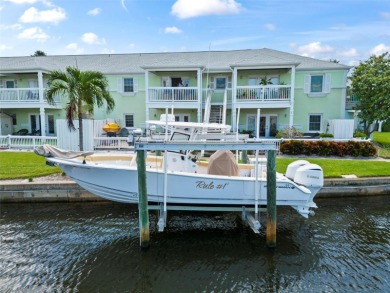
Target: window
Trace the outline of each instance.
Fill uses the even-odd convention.
[[[118,84],[117,91],[121,93],[128,94],[133,94],[137,92],[137,79],[132,77],[122,77],[118,78]]]
[[[124,78],[123,81],[124,85],[123,92],[134,92],[133,78]]]
[[[49,134],[53,134],[55,133],[54,120],[54,115],[48,114],[50,115],[47,115],[48,128],[48,132]]]
[[[125,117],[125,127],[134,127],[134,114],[126,114],[124,115]]]
[[[16,82],[13,80],[6,80],[6,86],[4,87],[9,88],[16,88]]]
[[[323,82],[324,76],[322,75],[314,75],[316,76],[311,76],[311,81],[310,92],[315,93],[322,92],[323,90]]]
[[[312,114],[310,115],[309,116],[309,131],[321,131],[321,124],[322,116],[319,114]]]
[[[225,77],[227,76],[218,76],[214,77],[210,77],[209,88],[219,90],[223,90],[227,88],[231,88],[232,87],[232,83],[231,76]]]
[[[304,93],[309,95],[310,96],[314,96],[323,95],[331,92],[330,91],[331,83],[330,74],[314,74],[310,75],[306,75],[304,79]]]
[[[224,77],[218,77],[214,80],[216,80],[216,87],[214,88],[219,89],[225,89],[226,87],[226,78]]]

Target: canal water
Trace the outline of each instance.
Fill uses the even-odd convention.
[[[140,250],[137,208],[127,205],[107,203],[59,204],[2,204],[0,208],[0,292],[214,292],[390,292],[390,197],[325,200],[316,200],[319,207],[315,215],[306,221],[289,207],[278,207],[277,238],[277,249],[267,249],[264,229],[256,235],[240,221],[241,215],[236,213],[169,212],[168,227],[162,234],[156,231],[156,214],[151,212],[151,247],[146,251]]]

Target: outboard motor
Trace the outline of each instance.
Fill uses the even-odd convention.
[[[298,168],[295,173],[294,180],[297,184],[303,185],[307,187],[312,187],[319,188],[323,187],[324,183],[324,177],[322,168],[319,165],[315,164],[307,164]]]
[[[310,164],[308,161],[304,160],[298,160],[289,164],[287,168],[285,176],[291,180],[294,180],[295,175],[298,168],[302,166]]]

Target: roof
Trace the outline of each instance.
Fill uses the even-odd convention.
[[[78,55],[72,55],[42,56],[36,57],[32,56],[20,57],[0,57],[0,72],[35,72],[38,70],[46,71],[57,70],[63,70],[68,66],[77,66],[81,71],[92,70],[99,71],[105,74],[117,74],[144,73],[144,69],[171,68],[204,68],[209,70],[230,71],[232,67],[261,66],[265,67],[270,66],[288,66],[297,65],[297,70],[317,70],[321,69],[332,70],[348,70],[352,67],[336,63],[302,56],[270,49],[264,48],[260,49],[224,51],[173,52],[167,53],[148,53],[114,54]]]

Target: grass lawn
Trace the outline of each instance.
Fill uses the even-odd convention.
[[[339,159],[317,158],[303,158],[311,163],[317,164],[323,168],[324,172],[324,176],[328,178],[334,178],[341,177],[341,175],[346,175],[353,174],[359,177],[373,177],[390,176],[390,162],[373,160]],[[284,173],[286,171],[288,164],[300,158],[277,158],[277,167],[276,165],[277,172]]]
[[[382,158],[390,159],[390,132],[374,132],[373,135],[373,139],[376,144],[377,144],[378,148],[378,156]]]
[[[32,178],[63,172],[57,167],[53,167],[45,165],[45,160],[46,159],[31,152],[0,152],[0,180],[3,179]],[[390,176],[390,162],[371,160],[330,159],[326,158],[304,158],[305,160],[319,165],[323,168],[325,177],[332,178],[341,177],[341,175],[354,174],[358,177]],[[285,173],[288,164],[300,158],[277,158],[277,171],[281,173]]]
[[[373,139],[376,143],[380,144],[383,148],[390,148],[390,132],[374,132],[373,135]]]
[[[45,158],[37,155],[31,152],[0,152],[0,179],[10,179],[23,178],[27,179],[37,177],[49,175],[55,173],[63,173],[58,167],[47,166]]]

